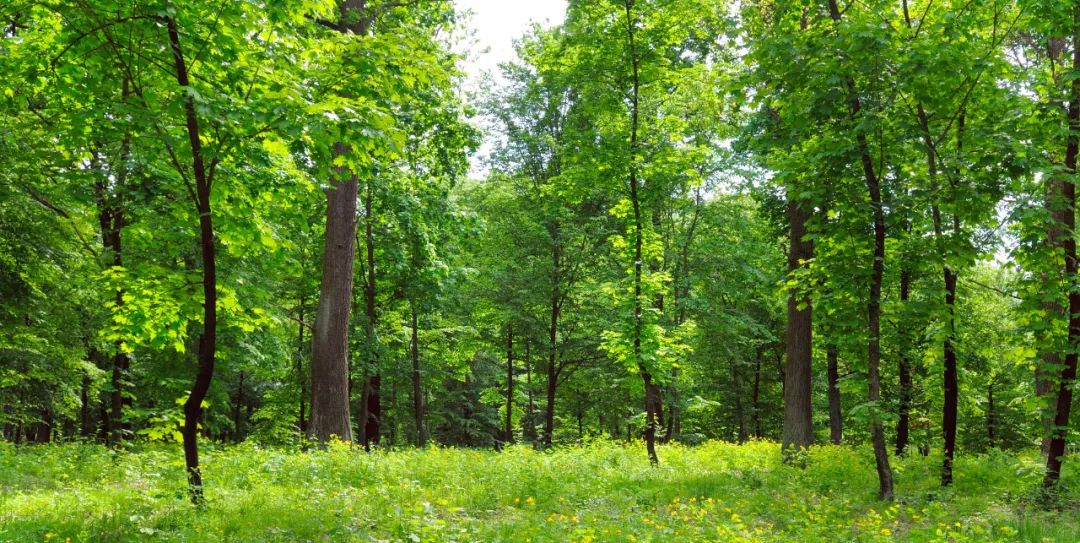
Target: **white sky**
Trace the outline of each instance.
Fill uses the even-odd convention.
[[[464,65],[469,78],[470,86],[474,86],[484,72],[497,73],[498,64],[514,59],[513,41],[527,32],[533,22],[547,26],[562,23],[566,7],[566,0],[454,0],[458,9],[463,12],[472,11],[471,16],[467,15],[466,25],[470,32],[476,32],[471,38],[467,39],[466,47],[470,53]]]
[[[567,0],[454,0],[456,7],[465,14],[466,38],[460,47],[466,54],[462,67],[466,73],[465,91],[479,91],[485,73],[491,73],[496,83],[500,81],[498,64],[515,59],[514,40],[523,36],[535,22],[547,27],[559,24],[564,20]],[[472,175],[479,178],[484,172],[483,160],[492,147],[491,132],[485,129],[485,139],[478,153],[472,157]]]

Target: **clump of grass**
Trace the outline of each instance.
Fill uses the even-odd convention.
[[[1080,542],[1080,525],[1075,504],[1053,512],[1035,508],[1026,498],[1039,483],[1038,454],[1013,456],[1000,453],[958,458],[955,486],[944,491],[937,486],[939,459],[914,456],[897,460],[898,500],[892,504],[877,502],[872,456],[868,449],[828,446],[811,448],[802,468],[783,465],[777,444],[757,441],[742,445],[710,442],[697,447],[663,446],[659,468],[648,467],[642,447],[597,443],[542,452],[519,446],[500,452],[439,448],[365,453],[341,444],[308,452],[245,445],[210,449],[203,455],[208,505],[196,512],[187,501],[181,452],[175,448],[142,445],[121,453],[90,444],[22,447],[0,444],[0,541],[543,541],[573,541],[896,542]],[[1074,487],[1077,479],[1068,472],[1065,487]]]

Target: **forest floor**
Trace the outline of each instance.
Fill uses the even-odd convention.
[[[140,446],[122,454],[94,445],[14,446],[0,442],[0,542],[226,541],[405,541],[568,541],[897,542],[1080,542],[1080,507],[1074,498],[1060,511],[1046,511],[1033,505],[1042,472],[1037,453],[1016,456],[1003,453],[958,458],[954,487],[943,491],[937,484],[939,459],[914,456],[896,461],[898,501],[890,505],[875,500],[877,484],[870,450],[828,446],[812,448],[805,469],[781,465],[778,445],[762,441],[740,445],[712,442],[697,447],[661,446],[659,468],[650,468],[642,448],[605,443],[540,452],[521,446],[502,452],[437,448],[365,454],[339,445],[328,451],[306,453],[246,445],[206,449],[203,458],[208,504],[198,512],[187,502],[180,446]],[[1066,488],[1080,489],[1075,460],[1066,463]]]

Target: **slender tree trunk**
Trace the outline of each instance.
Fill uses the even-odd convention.
[[[629,176],[629,187],[634,219],[634,268],[633,355],[643,382],[645,400],[646,424],[644,435],[650,464],[655,465],[659,463],[655,447],[656,435],[656,409],[657,405],[652,374],[643,360],[641,350],[641,340],[643,325],[642,305],[643,221],[639,188],[637,157],[639,148],[640,100],[640,61],[636,44],[636,22],[632,12],[635,0],[624,0],[628,45],[628,53],[630,58],[632,90],[631,94],[630,117]]]
[[[955,345],[955,306],[957,275],[948,263],[947,250],[942,223],[942,214],[935,196],[931,206],[935,237],[941,261],[944,281],[946,311],[945,336],[943,343],[944,375],[943,373],[944,394],[942,425],[944,437],[944,453],[941,477],[942,486],[949,486],[953,480],[952,469],[954,459],[957,427],[958,395],[957,360]],[[917,107],[918,118],[926,147],[928,170],[932,192],[936,193],[938,189],[937,151],[930,131],[928,117],[921,103]],[[958,219],[954,214],[953,220],[957,231],[959,230]]]
[[[809,447],[813,441],[811,389],[812,361],[812,313],[811,300],[804,290],[794,287],[788,291],[788,321],[786,333],[787,362],[784,374],[784,420],[782,442],[785,459],[789,458],[788,453]],[[807,223],[811,217],[810,203],[797,201],[794,197],[789,195],[787,209],[790,229],[788,269],[792,274],[805,267],[807,262],[813,258],[813,242],[807,239]]]
[[[1069,323],[1067,348],[1064,365],[1059,375],[1055,419],[1047,459],[1046,471],[1043,484],[1046,489],[1056,488],[1060,478],[1062,462],[1064,458],[1073,396],[1073,388],[1077,375],[1078,355],[1076,349],[1080,336],[1080,291],[1074,288],[1068,288],[1068,307]],[[1062,243],[1065,250],[1065,285],[1075,285],[1077,272],[1077,246],[1075,237],[1076,207],[1076,183],[1074,178],[1064,184],[1065,220],[1063,226],[1066,234]],[[1069,131],[1067,137],[1065,165],[1067,171],[1075,176],[1077,172],[1077,156],[1080,151],[1080,78],[1073,77],[1071,84],[1070,100],[1068,111]],[[1073,6],[1073,72],[1080,71],[1080,2]]]
[[[417,446],[423,448],[426,444],[427,438],[424,423],[424,399],[422,395],[422,385],[419,354],[418,337],[418,319],[416,307],[413,305],[411,313],[411,348],[412,370],[412,384],[413,408],[415,420]]]
[[[234,442],[238,443],[243,440],[242,417],[242,408],[244,404],[244,396],[243,392],[244,378],[244,373],[242,370],[239,374],[239,378],[236,390],[236,397],[233,410],[234,434]]]
[[[992,380],[988,385],[987,390],[987,412],[986,416],[987,434],[989,448],[994,448],[996,445],[996,424],[994,390],[994,384]]]
[[[874,167],[865,133],[856,126],[855,131],[858,152],[860,156],[872,212],[874,229],[874,249],[869,298],[867,307],[868,317],[868,400],[875,405],[880,402],[880,359],[881,355],[880,334],[881,294],[884,274],[886,226],[880,182]],[[882,421],[877,413],[871,415],[871,434],[879,483],[879,499],[892,501],[894,495],[894,483],[886,446]],[[845,80],[851,117],[856,123],[861,120],[861,102],[854,78],[848,75]],[[842,15],[835,0],[828,0],[829,13],[834,22],[839,24]]]
[[[841,397],[838,385],[839,374],[838,367],[838,359],[839,351],[838,347],[834,342],[830,342],[827,349],[828,399],[829,404],[830,438],[833,444],[838,445],[842,443],[843,433],[843,423],[842,414]]]
[[[561,307],[561,280],[562,250],[560,224],[554,221],[548,225],[549,235],[552,242],[552,267],[550,307],[550,315],[548,331],[548,343],[549,357],[547,367],[547,404],[545,408],[545,418],[543,432],[543,447],[552,447],[554,418],[558,370],[558,354],[557,333]]]
[[[737,426],[737,442],[741,444],[745,443],[748,439],[747,427],[745,413],[742,400],[742,390],[741,379],[735,363],[731,362],[729,366],[734,388],[734,402],[735,415]]]
[[[84,376],[81,383],[80,400],[80,435],[84,438],[88,439],[92,437],[93,429],[93,424],[90,410],[89,387],[91,378]]]
[[[377,348],[376,268],[374,231],[373,182],[367,182],[364,201],[365,227],[366,270],[367,274],[365,293],[365,302],[367,349],[369,357],[367,371],[370,372],[366,388],[366,418],[362,419],[365,425],[364,436],[364,444],[366,448],[379,443],[381,438],[382,407],[381,402],[381,375]]]
[[[301,435],[306,435],[307,431],[306,408],[307,388],[303,365],[305,340],[304,336],[305,322],[305,298],[302,294],[300,297],[298,315],[298,340],[296,356],[296,376],[299,387],[298,426]]]
[[[523,436],[526,442],[535,443],[537,438],[535,415],[536,411],[534,400],[532,382],[531,345],[528,334],[525,337],[525,361],[527,381],[526,385],[527,399],[526,416],[523,422]]]
[[[903,341],[902,350],[898,358],[899,386],[899,414],[896,429],[896,452],[898,456],[905,454],[909,442],[910,430],[910,415],[913,393],[913,380],[911,368],[910,349],[907,331],[901,331],[901,336]],[[906,305],[909,300],[911,273],[906,267],[901,270],[900,277],[900,294],[901,304]]]
[[[760,394],[761,370],[761,365],[764,352],[764,346],[759,346],[756,351],[754,378],[752,390],[752,411],[754,430],[754,435],[757,439],[762,437]]]
[[[504,432],[504,440],[508,445],[514,442],[513,434],[512,415],[514,384],[514,362],[513,339],[513,329],[512,324],[508,324],[507,329],[507,381],[506,404],[506,414]]]
[[[193,503],[200,506],[203,502],[203,487],[198,455],[198,424],[203,415],[203,403],[211,384],[215,364],[217,319],[216,260],[211,201],[211,184],[215,162],[211,162],[210,169],[205,166],[200,135],[200,127],[192,94],[185,92],[184,107],[195,182],[196,209],[199,215],[200,244],[202,259],[203,310],[203,327],[198,350],[198,371],[190,393],[184,405],[185,416],[182,433],[188,479]],[[175,65],[178,85],[186,91],[190,86],[186,64],[181,47],[178,28],[174,19],[166,17],[169,40]]]
[[[102,243],[107,255],[111,257],[110,265],[115,268],[123,266],[122,249],[122,230],[125,225],[126,216],[122,205],[118,202],[119,194],[126,186],[128,171],[127,163],[129,158],[131,136],[129,132],[123,135],[115,167],[109,172],[100,172],[100,177],[94,184],[94,196],[97,207]],[[122,444],[124,428],[123,421],[123,410],[124,404],[123,387],[125,375],[130,363],[130,356],[123,348],[123,342],[118,340],[114,345],[114,353],[112,359],[112,371],[110,401],[110,430],[106,437],[110,445],[117,446]],[[121,102],[125,104],[131,92],[129,80],[125,77],[122,82]],[[123,290],[117,290],[114,297],[115,310],[119,311],[124,305]],[[110,181],[114,187],[109,187]]]

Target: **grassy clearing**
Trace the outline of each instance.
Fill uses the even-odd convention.
[[[208,507],[198,513],[187,503],[180,448],[147,447],[120,454],[91,444],[18,448],[0,443],[0,541],[422,541],[704,541],[783,542],[853,541],[982,542],[987,541],[1080,542],[1080,511],[1074,506],[1058,512],[1043,512],[1030,504],[1042,470],[1036,457],[999,454],[959,458],[955,488],[940,490],[936,458],[910,458],[897,461],[898,502],[886,505],[875,501],[876,480],[869,450],[824,446],[811,451],[806,470],[782,466],[777,444],[761,442],[741,446],[715,442],[696,447],[668,446],[661,448],[661,467],[649,468],[642,449],[604,443],[540,453],[521,446],[502,452],[447,449],[409,450],[366,454],[339,446],[323,452],[308,453],[243,446],[207,450],[204,457]],[[1076,488],[1075,470],[1067,471],[1066,485]]]

